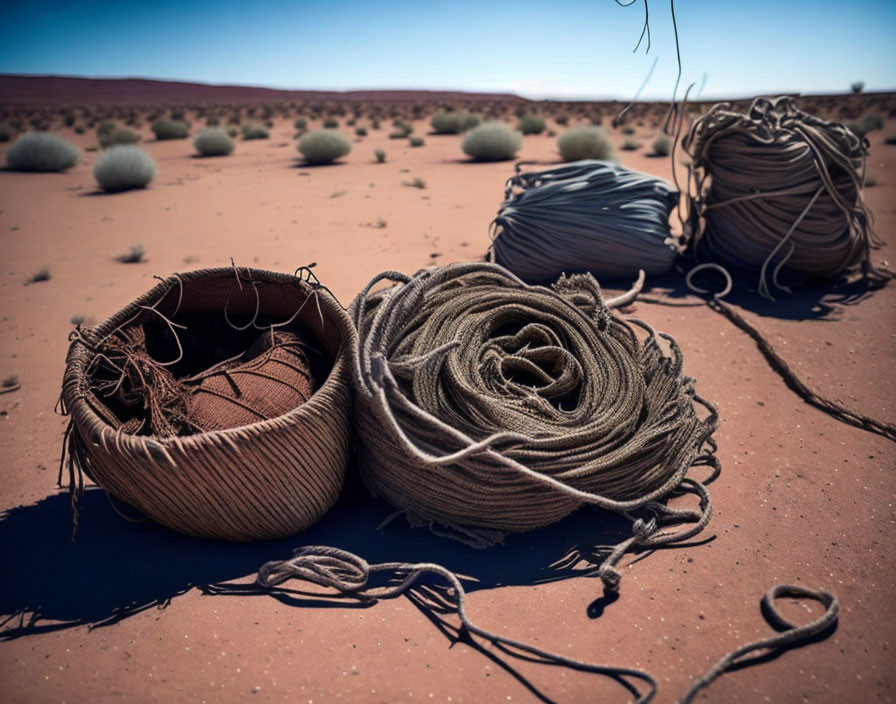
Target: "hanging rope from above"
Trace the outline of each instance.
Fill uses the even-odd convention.
[[[538,172],[520,172],[524,162],[517,165],[515,174],[506,184],[504,201],[493,223],[492,259],[526,281],[537,283],[553,281],[566,272],[589,271],[600,278],[634,277],[641,269],[648,275],[663,274],[671,268],[677,252],[670,234],[669,215],[680,199],[677,190],[664,179],[631,170],[613,162],[584,160]]]
[[[694,122],[681,144],[691,159],[685,241],[697,257],[717,260],[736,268],[759,272],[758,292],[771,299],[773,287],[788,291],[778,278],[784,267],[805,277],[833,277],[860,261],[865,273],[879,280],[884,275],[870,265],[870,250],[879,245],[861,195],[868,145],[843,124],[827,121],[798,109],[791,97],[756,98],[746,114],[735,112],[728,103],[719,103]]]
[[[604,301],[596,281],[589,275],[565,276],[550,289],[527,284],[495,264],[471,263],[420,271],[412,277],[389,271],[375,277],[354,302],[351,312],[360,333],[360,351],[354,371],[358,403],[356,424],[362,445],[361,472],[369,488],[406,514],[409,520],[482,548],[501,541],[505,533],[530,530],[556,522],[581,505],[590,504],[625,515],[633,521],[631,537],[616,546],[597,572],[608,589],[615,589],[619,578],[614,566],[629,549],[670,544],[698,533],[709,520],[711,506],[705,485],[686,476],[693,465],[716,465],[712,436],[719,422],[714,408],[694,393],[694,381],[682,374],[682,359],[675,341],[635,318],[624,322],[609,312],[619,301]],[[697,494],[700,510],[671,509],[663,501],[681,493]],[[660,532],[662,525],[693,523],[675,535]],[[397,282],[392,288],[371,291],[382,279]],[[706,408],[706,418],[699,418],[695,405]],[[660,340],[669,346],[671,357],[664,353]]]

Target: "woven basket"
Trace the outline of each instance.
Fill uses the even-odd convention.
[[[272,320],[288,320],[310,295],[318,300],[308,300],[295,320],[311,333],[333,365],[309,400],[280,417],[241,427],[170,438],[128,434],[115,429],[94,410],[86,371],[95,354],[83,341],[75,339],[69,350],[62,394],[63,407],[72,417],[69,453],[76,466],[111,495],[126,502],[165,526],[190,535],[238,541],[273,539],[294,535],[312,525],[333,505],[341,489],[348,459],[351,415],[350,361],[356,342],[356,332],[346,312],[330,294],[292,275],[249,269],[241,284],[232,268],[200,270],[173,276],[84,334],[90,340],[100,340],[150,305],[171,316],[174,312],[220,314],[227,303],[229,319],[245,323],[257,309],[249,278],[256,283],[260,314]]]

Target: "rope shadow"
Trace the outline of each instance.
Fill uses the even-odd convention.
[[[830,322],[838,320],[844,313],[845,308],[868,300],[883,287],[870,277],[856,276],[854,272],[844,274],[833,280],[785,280],[786,284],[792,287],[791,292],[776,291],[774,302],[758,294],[755,274],[734,269],[726,265],[734,283],[732,290],[725,298],[725,302],[763,317],[798,321],[811,320]],[[652,277],[645,288],[645,294],[638,299],[653,304],[676,306],[698,306],[706,304],[687,288],[682,273],[696,265],[693,261],[681,260],[677,267],[683,267],[681,272],[674,270],[661,276]],[[719,286],[719,277],[711,272],[695,275],[695,283],[710,290]],[[631,282],[616,281],[601,281],[601,285],[625,287],[629,286]]]
[[[612,545],[630,532],[630,522],[615,514],[589,509],[580,510],[561,522],[541,530],[509,537],[504,545],[481,551],[432,534],[428,530],[410,527],[404,520],[394,520],[381,530],[376,529],[393,511],[386,503],[371,499],[355,486],[316,526],[293,538],[255,543],[229,543],[183,536],[150,521],[135,523],[124,520],[109,503],[102,489],[87,489],[80,501],[78,537],[72,541],[70,497],[65,493],[53,494],[32,505],[13,508],[0,515],[0,559],[8,568],[0,589],[0,641],[79,626],[106,627],[152,607],[163,608],[194,587],[209,587],[205,593],[249,594],[253,585],[221,585],[254,574],[264,562],[287,557],[295,547],[308,544],[328,544],[362,555],[370,561],[435,561],[462,575],[473,575],[477,581],[469,583],[468,591],[511,585],[529,585],[592,574],[604,553],[600,545]],[[293,595],[283,602],[304,608],[324,606],[321,601]]]

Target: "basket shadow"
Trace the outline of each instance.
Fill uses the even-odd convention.
[[[187,537],[149,521],[137,524],[125,521],[109,504],[103,490],[88,488],[80,501],[78,534],[72,540],[72,517],[69,496],[61,491],[29,506],[16,507],[0,515],[0,559],[8,570],[0,588],[0,641],[77,626],[99,627],[113,624],[155,606],[161,608],[196,586],[206,594],[273,595],[251,583],[221,584],[253,575],[264,562],[289,558],[295,548],[307,545],[328,545],[356,553],[370,563],[393,561],[434,562],[479,581],[464,581],[468,591],[507,585],[525,585],[580,576],[599,563],[602,550],[594,546],[618,542],[630,529],[628,521],[618,516],[588,508],[577,511],[562,522],[537,531],[508,537],[506,544],[481,551],[410,526],[400,517],[377,529],[394,512],[386,503],[366,497],[358,490],[348,492],[322,520],[299,536],[281,540],[252,543],[231,543]],[[366,607],[368,603],[278,591],[275,597],[297,606],[330,607]]]

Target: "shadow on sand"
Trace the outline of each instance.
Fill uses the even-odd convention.
[[[250,584],[219,584],[251,575],[266,561],[289,558],[296,547],[323,544],[356,553],[370,563],[395,561],[434,562],[479,581],[464,583],[468,591],[511,585],[525,585],[582,575],[600,561],[603,550],[597,546],[616,543],[629,533],[629,522],[614,514],[584,508],[558,524],[528,534],[509,536],[505,544],[482,551],[433,535],[426,529],[412,528],[400,517],[378,529],[393,510],[383,502],[366,498],[357,489],[341,500],[319,523],[298,536],[284,540],[245,544],[222,542],[185,537],[152,522],[128,523],[116,513],[101,490],[88,488],[81,500],[78,532],[73,541],[70,500],[66,493],[53,494],[33,505],[14,508],[0,516],[0,559],[7,570],[0,586],[0,641],[81,625],[96,627],[109,625],[149,608],[161,607],[195,586],[210,594],[270,594]],[[289,598],[284,594],[278,597],[296,605],[348,607],[351,603]]]

